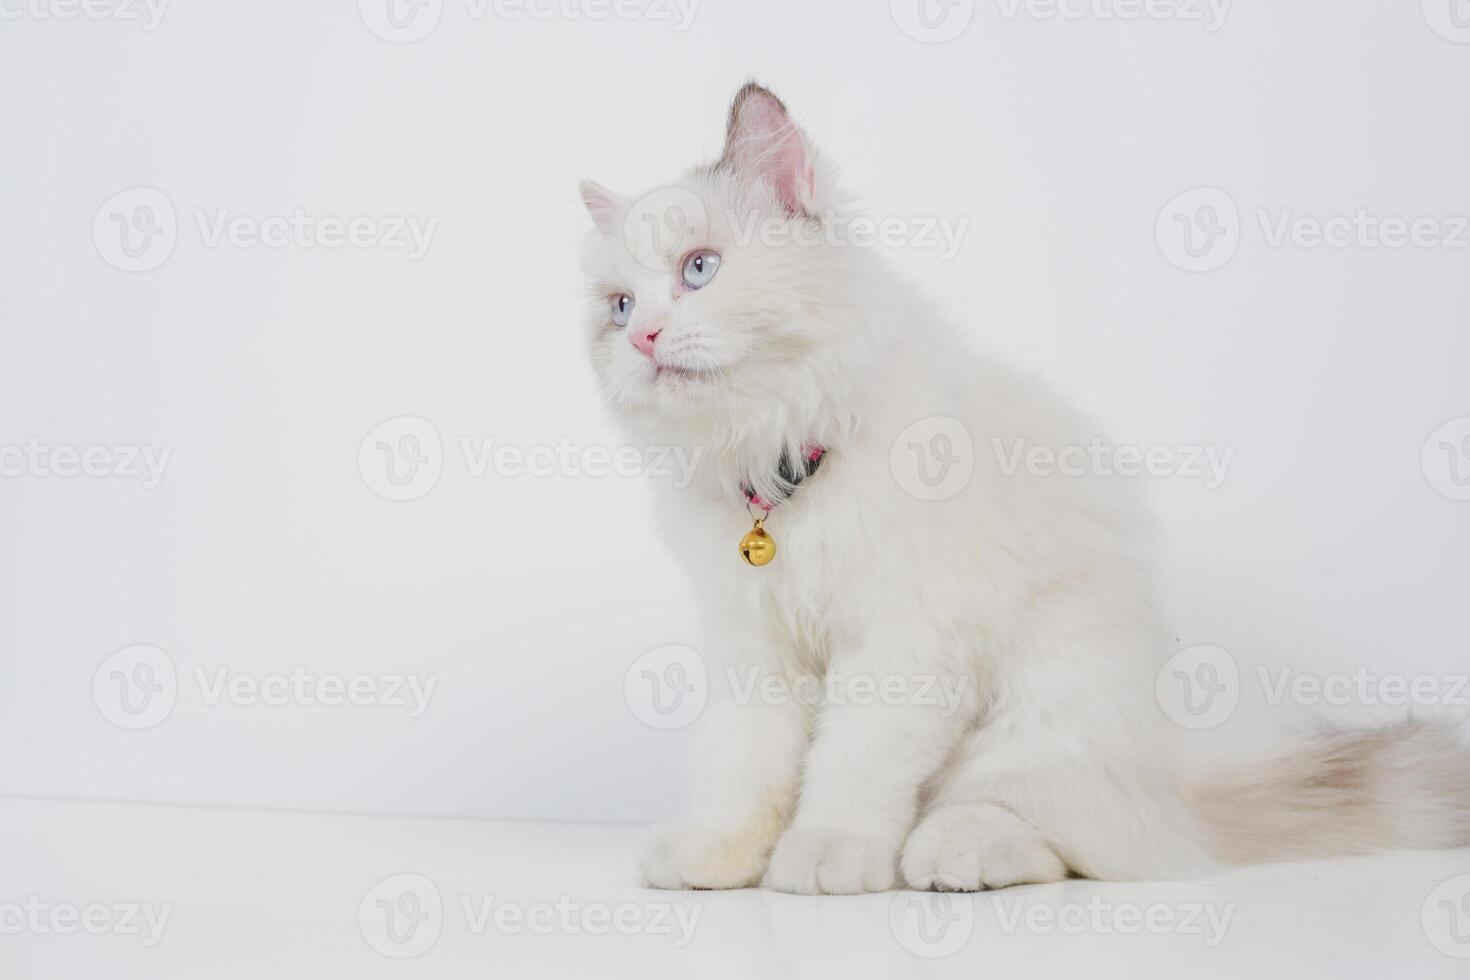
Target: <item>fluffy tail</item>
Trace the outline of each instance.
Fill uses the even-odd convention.
[[[1361,854],[1393,849],[1433,849],[1470,846],[1470,750],[1460,741],[1455,726],[1414,720],[1380,729],[1321,733],[1268,760],[1216,775],[1193,789],[1191,801],[1212,855],[1226,864],[1247,864]]]

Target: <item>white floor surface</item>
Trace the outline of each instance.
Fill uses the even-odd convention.
[[[637,887],[633,872],[640,827],[340,816],[116,804],[0,800],[0,976],[8,980],[72,980],[76,978],[313,978],[442,977],[839,978],[1172,977],[1464,980],[1470,976],[1470,851],[1409,854],[1240,870],[1199,882],[1123,885],[1079,881],[970,896],[887,895],[811,898],[757,891],[665,893]]]

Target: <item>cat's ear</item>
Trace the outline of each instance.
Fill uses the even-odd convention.
[[[780,99],[761,85],[751,81],[737,93],[730,109],[724,153],[719,163],[747,182],[764,184],[788,213],[795,215],[814,214],[815,178],[811,152],[804,135]]]
[[[610,235],[614,233],[622,216],[626,212],[630,202],[599,184],[590,180],[584,180],[579,183],[579,193],[586,207],[599,229],[604,233]]]

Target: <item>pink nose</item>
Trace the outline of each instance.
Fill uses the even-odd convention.
[[[629,332],[630,342],[645,355],[652,358],[655,341],[661,332],[661,327],[640,327]]]

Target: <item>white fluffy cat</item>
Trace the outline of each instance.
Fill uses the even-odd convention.
[[[1180,736],[1155,701],[1154,676],[1171,646],[1153,605],[1152,534],[1132,484],[1120,478],[1043,476],[1001,466],[990,445],[1087,446],[1101,431],[1039,383],[970,354],[916,291],[885,271],[877,255],[824,232],[845,216],[834,176],[775,95],[752,83],[734,99],[723,157],[636,201],[586,182],[581,193],[597,225],[586,264],[593,296],[587,327],[593,362],[607,400],[640,441],[706,452],[693,486],[658,485],[657,521],[695,583],[706,633],[702,650],[715,691],[701,723],[694,810],[688,822],[658,831],[641,862],[646,882],[662,888],[768,887],[790,892],[846,894],[907,887],[970,890],[1080,876],[1122,880],[1194,876],[1226,863],[1470,843],[1470,758],[1449,729],[1413,724],[1373,732],[1322,734],[1250,768],[1195,780],[1172,750]],[[965,489],[945,500],[923,500],[898,479],[889,454],[906,428],[933,417],[960,420],[978,451]],[[766,505],[778,557],[763,568],[744,563],[736,548]],[[919,694],[939,688],[964,695],[958,704]],[[811,678],[823,678],[822,698],[809,697]]]

